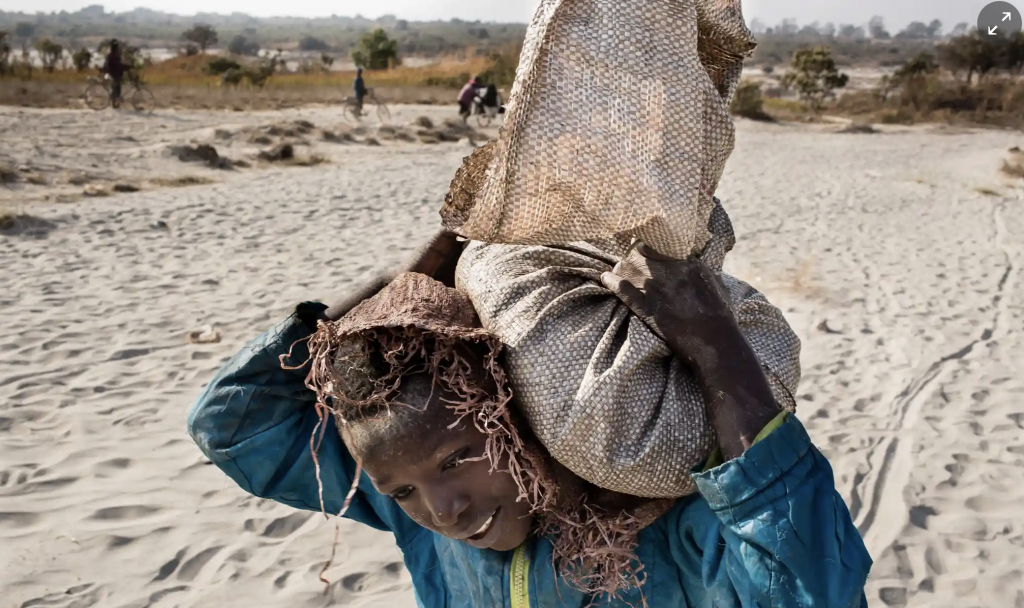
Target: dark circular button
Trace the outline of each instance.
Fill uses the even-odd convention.
[[[1022,32],[1022,17],[1020,11],[1009,2],[997,1],[985,6],[980,13],[977,22],[979,34],[982,40],[997,45],[1008,45]]]

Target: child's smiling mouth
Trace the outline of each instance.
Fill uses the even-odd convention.
[[[461,539],[474,545],[481,544],[489,534],[495,526],[501,508],[499,507],[493,511],[489,517],[469,536]]]

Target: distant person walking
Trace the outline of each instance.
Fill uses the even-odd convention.
[[[368,92],[362,75],[363,71],[362,67],[357,67],[356,75],[353,84],[356,112],[358,116],[362,114],[364,100]]]
[[[105,59],[101,72],[110,77],[111,81],[111,89],[110,94],[112,106],[116,109],[120,107],[122,83],[125,72],[125,67],[122,60],[120,44],[117,40],[112,40],[109,51]]]
[[[463,88],[460,92],[458,96],[459,114],[462,118],[464,122],[467,121],[472,112],[472,106],[478,94],[478,89],[480,81],[479,77],[474,76]]]

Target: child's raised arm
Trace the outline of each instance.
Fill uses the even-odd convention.
[[[698,262],[667,260],[641,248],[646,268],[628,267],[627,280],[608,272],[601,280],[663,337],[674,353],[693,367],[702,384],[709,417],[718,437],[720,464],[693,475],[703,501],[693,501],[670,526],[680,533],[672,541],[674,559],[701,574],[705,598],[691,598],[693,604],[711,604],[724,608],[771,607],[784,608],[856,608],[867,605],[863,591],[872,561],[843,501],[835,489],[832,470],[826,459],[812,444],[801,422],[778,407],[759,364],[730,310],[725,292],[714,273]]]
[[[436,233],[403,267],[369,282],[329,308],[319,303],[300,303],[293,314],[243,348],[221,368],[192,407],[188,417],[188,431],[205,455],[247,492],[302,509],[338,514],[352,485],[355,464],[339,436],[333,418],[328,415],[316,455],[321,468],[319,485],[316,477],[311,440],[320,440],[315,395],[304,383],[308,368],[284,370],[279,357],[290,353],[289,366],[298,366],[309,357],[305,339],[313,333],[319,320],[336,320],[385,286],[393,275],[404,271],[419,272],[449,283],[454,281],[454,268],[463,247],[454,234],[443,230]],[[364,476],[345,516],[376,528],[394,532],[401,546],[405,537],[420,530],[391,499],[380,495]]]
[[[302,509],[321,511],[321,499],[311,448],[311,440],[319,420],[315,407],[315,394],[304,386],[305,370],[287,370],[282,368],[280,357],[292,349],[290,361],[295,365],[304,361],[308,354],[304,340],[315,327],[315,319],[326,307],[315,304],[301,304],[295,313],[247,345],[222,367],[194,404],[188,416],[188,431],[206,456],[248,493]],[[351,485],[355,464],[343,444],[332,419],[328,416],[327,425],[317,455],[321,470],[323,508],[329,513],[338,514]],[[365,480],[345,516],[376,528],[398,533],[405,527],[413,525],[391,500],[378,494]]]

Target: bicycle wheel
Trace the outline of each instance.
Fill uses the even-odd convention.
[[[136,88],[132,94],[130,101],[135,111],[145,113],[151,113],[154,109],[156,105],[155,97],[152,92],[144,88]]]
[[[86,105],[94,111],[99,111],[105,109],[110,103],[110,93],[101,83],[95,82],[88,85],[83,95]]]
[[[347,103],[344,108],[343,113],[344,118],[348,121],[353,123],[357,123],[361,122],[361,113],[357,111],[356,106],[351,103]]]
[[[376,113],[379,120],[381,124],[385,124],[390,121],[391,117],[390,111],[386,105],[380,101],[374,100],[376,104]]]

